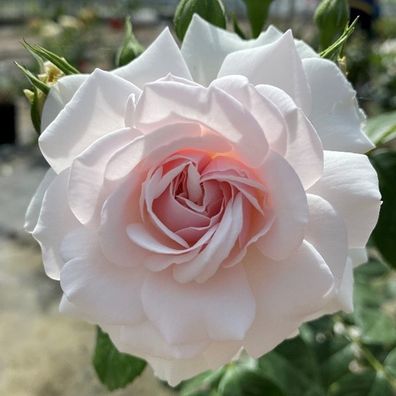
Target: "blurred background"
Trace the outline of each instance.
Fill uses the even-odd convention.
[[[94,327],[58,315],[59,285],[44,276],[38,246],[23,230],[24,214],[29,201],[47,168],[37,148],[37,137],[30,119],[30,107],[22,91],[30,85],[13,62],[18,62],[32,70],[36,67],[31,55],[20,45],[23,38],[64,56],[83,73],[98,67],[109,70],[113,68],[116,51],[122,40],[125,15],[131,16],[135,34],[142,45],[147,47],[164,27],[171,24],[178,0],[0,0],[0,349],[0,396],[48,396],[73,395],[88,396],[108,394],[96,378],[90,363],[94,342]],[[360,14],[360,27],[350,40],[346,48],[348,77],[357,90],[360,103],[370,118],[396,109],[396,0],[368,1],[350,0],[351,18]],[[304,39],[317,49],[317,31],[311,19],[318,0],[274,0],[271,6],[269,22],[282,29],[293,27],[295,37]],[[169,395],[174,393],[155,380],[147,367],[145,374],[128,388],[114,392],[114,396],[131,395]],[[242,28],[248,30],[243,3],[238,0],[225,0],[227,10],[239,16]]]

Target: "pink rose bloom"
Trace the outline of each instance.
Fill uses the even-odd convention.
[[[327,313],[352,310],[353,267],[366,261],[365,245],[378,217],[380,198],[376,174],[364,153],[374,147],[362,131],[362,117],[352,88],[335,64],[321,58],[303,42],[294,40],[290,31],[283,34],[271,27],[256,40],[242,41],[235,35],[216,28],[195,16],[180,51],[167,28],[137,60],[112,72],[97,70],[88,76],[63,77],[51,91],[45,104],[40,148],[51,167],[33,199],[27,213],[26,228],[41,245],[46,275],[59,281],[64,293],[59,310],[102,326],[120,351],[146,358],[158,376],[173,385],[204,370],[217,368],[231,360],[242,349],[257,358],[297,333],[300,324]]]

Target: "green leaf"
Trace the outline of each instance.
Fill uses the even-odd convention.
[[[319,35],[320,49],[323,50],[327,48],[343,34],[344,30],[348,23],[349,19],[349,5],[347,0],[322,0],[315,11],[314,20],[319,30]]]
[[[279,387],[265,377],[257,370],[251,368],[235,365],[231,365],[227,370],[220,382],[218,391],[221,396],[281,396],[285,395],[279,388]]]
[[[109,390],[113,390],[124,387],[133,381],[138,376],[142,373],[146,365],[145,361],[139,358],[119,352],[110,340],[109,336],[98,327],[97,330],[96,346],[93,358],[93,364],[96,372],[100,380]]]
[[[355,316],[357,323],[363,331],[362,338],[363,342],[370,344],[391,344],[396,342],[396,321],[387,315],[380,309],[378,309],[363,307],[355,310]]]
[[[220,28],[226,28],[226,19],[224,6],[221,0],[181,0],[178,5],[175,14],[174,21],[175,31],[178,38],[183,41],[184,37],[192,18],[195,12],[208,22]]]
[[[379,219],[372,236],[374,242],[384,259],[394,268],[396,268],[396,247],[395,243],[396,239],[396,158],[396,152],[391,150],[376,150],[370,157],[373,164],[378,174],[380,190],[381,191],[383,203],[381,207]]]
[[[338,382],[331,387],[327,396],[346,396],[344,395],[353,396],[392,396],[393,394],[392,389],[387,380],[382,375],[371,370],[366,370],[362,373],[356,374],[354,373],[350,373],[346,375]]]
[[[16,66],[21,70],[30,82],[34,88],[41,90],[44,94],[48,95],[47,94],[49,93],[50,87],[43,82],[31,72],[26,68],[19,64],[20,63],[15,62]]]
[[[126,17],[125,22],[125,32],[124,39],[122,44],[118,50],[116,57],[116,66],[118,67],[123,66],[129,63],[143,53],[144,49],[142,45],[138,41],[135,36],[133,32],[132,25],[130,17]]]
[[[200,374],[189,380],[183,382],[181,386],[181,396],[198,396],[209,395],[211,396],[216,394],[218,385],[220,381],[226,370],[226,367],[223,367],[215,371],[208,371]]]
[[[384,366],[387,373],[396,381],[396,348],[395,348],[388,354],[384,362]]]
[[[73,66],[65,59],[39,45],[32,45],[25,41],[24,40],[23,44],[28,51],[35,54],[44,60],[49,61],[57,67],[66,75],[79,74],[79,71]]]
[[[388,113],[382,114],[378,116],[369,118],[367,122],[366,129],[367,134],[376,145],[383,144],[388,142],[396,138],[396,111]]]
[[[322,396],[324,395],[318,380],[319,371],[318,373],[319,368],[312,349],[299,337],[293,339],[285,341],[272,352],[259,359],[259,365],[264,375],[278,385],[282,389],[285,394],[289,394],[290,389],[293,389],[294,395],[309,395]]]
[[[268,17],[269,11],[270,6],[273,0],[243,0],[246,6],[247,10],[248,17],[251,27],[252,34],[254,38],[258,37],[262,30],[265,24]]]

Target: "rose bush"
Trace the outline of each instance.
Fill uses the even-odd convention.
[[[158,376],[173,385],[204,370],[217,368],[232,359],[242,348],[257,358],[297,332],[300,324],[327,313],[352,310],[353,267],[366,260],[365,246],[377,219],[380,205],[377,177],[364,153],[373,147],[362,130],[363,117],[357,105],[354,90],[334,63],[320,58],[309,46],[271,27],[256,40],[242,41],[235,35],[211,26],[195,15],[180,50],[167,29],[137,60],[110,73],[97,69],[90,75],[65,76],[52,88],[44,106],[40,147],[51,167],[28,208],[26,226],[41,245],[45,270],[49,277],[59,280],[64,293],[60,309],[103,327],[119,350],[145,358]]]

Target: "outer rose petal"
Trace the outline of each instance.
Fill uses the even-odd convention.
[[[265,97],[259,94],[256,89],[245,76],[227,76],[213,81],[211,85],[215,86],[228,93],[240,102],[256,119],[263,131],[271,149],[283,155],[285,154],[287,147],[287,125],[284,118],[277,107]]]
[[[44,195],[40,212],[37,223],[32,233],[33,237],[39,242],[42,250],[43,262],[46,273],[50,278],[59,280],[59,272],[64,263],[60,253],[61,243],[65,235],[79,224],[70,209],[65,198],[67,191],[67,182],[69,174],[68,170],[65,170],[52,181]]]
[[[306,194],[296,173],[286,160],[278,154],[274,152],[270,152],[266,158],[264,164],[256,171],[265,184],[270,194],[270,206],[274,214],[274,221],[268,232],[258,240],[257,246],[264,256],[279,260],[287,258],[301,244],[304,237],[305,226],[308,222],[309,215]]]
[[[244,261],[248,277],[257,305],[255,320],[244,341],[244,345],[249,354],[256,358],[269,351],[289,336],[304,322],[307,315],[317,312],[327,301],[326,295],[334,285],[334,279],[328,267],[318,252],[309,243],[304,242],[294,255],[282,261],[273,261],[263,258],[257,249],[251,248]]]
[[[52,167],[57,173],[70,166],[72,160],[91,144],[101,137],[110,132],[124,127],[124,118],[128,97],[133,93],[139,94],[140,90],[130,83],[109,73],[96,69],[78,90],[56,119],[47,128],[41,135],[39,139],[39,145],[43,154]]]
[[[305,240],[312,244],[321,255],[330,269],[335,278],[336,282],[340,283],[345,269],[348,251],[347,233],[345,223],[341,217],[329,203],[319,196],[308,194],[308,202],[310,215],[310,219],[305,234]]]
[[[200,17],[199,15],[195,14],[192,19],[183,41],[181,50],[182,54],[188,65],[194,80],[206,86],[215,79],[222,64],[227,55],[233,52],[245,49],[259,47],[277,40],[283,34],[272,25],[255,40],[243,40],[235,34],[216,27],[210,24]],[[313,57],[318,56],[308,45],[296,39],[297,50],[302,57]]]
[[[126,65],[113,71],[114,74],[119,76],[141,88],[147,83],[158,79],[170,73],[186,79],[192,79],[188,68],[177,45],[172,36],[168,28],[165,28],[157,38],[137,59]]]
[[[128,324],[139,323],[145,319],[141,303],[140,292],[146,273],[145,269],[133,268],[134,269],[118,268],[93,252],[94,253],[86,257],[73,259],[65,264],[61,270],[60,279],[61,287],[65,294],[68,301],[77,305],[79,310],[85,312],[97,322],[103,324]]]
[[[42,204],[43,198],[47,189],[57,175],[51,168],[46,173],[29,204],[25,217],[25,221],[24,228],[27,232],[32,233],[37,223],[39,216]]]
[[[51,88],[49,93],[45,101],[41,117],[41,131],[44,131],[48,126],[57,116],[65,106],[71,99],[80,86],[84,83],[89,76],[85,74],[79,74],[77,75],[73,75],[65,76],[59,79],[55,85]]]
[[[131,128],[125,128],[105,135],[97,140],[77,157],[72,162],[68,187],[68,197],[70,206],[73,212],[82,224],[86,224],[90,222],[94,216],[99,217],[98,212],[100,211],[99,198],[104,189],[104,176],[107,164],[116,151],[124,147],[137,137],[141,136],[140,132]]]
[[[254,318],[255,312],[255,302],[245,275],[245,270],[241,265],[222,270],[203,284],[192,282],[183,285],[174,280],[172,274],[168,271],[163,271],[159,273],[151,273],[146,280],[142,292],[142,297],[144,309],[150,321],[154,323],[168,343],[190,343],[209,339],[219,341],[242,340],[246,332],[249,328]]]
[[[167,27],[148,48],[144,52],[141,56],[127,65],[120,68],[114,69],[111,73],[131,82],[138,87],[142,87],[146,83],[162,77],[169,73],[189,79],[192,78],[179,49]],[[48,126],[57,116],[73,96],[78,89],[89,76],[85,74],[80,74],[61,77],[51,89],[43,108],[41,124],[41,131],[45,130]],[[161,63],[156,60],[161,58]]]
[[[191,344],[175,344],[171,345],[165,342],[160,333],[150,321],[146,321],[134,325],[122,326],[106,325],[102,327],[110,334],[112,340],[120,351],[134,355],[138,355],[144,357],[149,356],[153,358],[161,358],[169,360],[178,359],[189,359],[202,353],[208,346],[208,341],[199,342]]]
[[[309,187],[321,177],[323,170],[323,149],[321,141],[316,131],[301,109],[297,107],[292,98],[279,88],[264,84],[256,86],[257,91],[276,105],[286,121],[288,127],[287,142],[287,150],[284,156],[299,176],[302,183],[305,189]]]
[[[346,151],[350,151],[360,153],[365,153],[374,147],[363,131],[362,127],[362,123],[364,116],[358,105],[356,98],[356,93],[339,68],[333,62],[323,59],[303,59],[303,66],[309,82],[314,100],[312,104],[312,110],[309,117],[321,138],[325,150]]]
[[[365,248],[352,248],[354,249],[349,249],[348,255],[354,268],[368,261],[367,249]]]
[[[228,55],[225,59],[218,74],[218,78],[229,75],[243,75],[247,77],[252,84],[267,84],[275,86],[282,89],[291,96],[296,104],[304,110],[304,112],[309,112],[311,108],[311,90],[304,72],[301,60],[297,52],[291,31],[288,31],[275,42],[256,48],[234,52]]]
[[[175,386],[183,380],[191,377],[209,369],[214,370],[229,362],[237,355],[239,348],[238,343],[228,342],[211,344],[206,351],[199,356],[192,359],[170,360],[154,358],[147,356],[146,359],[153,369],[156,376],[165,380],[172,386]]]
[[[380,195],[378,187],[378,178],[376,173],[366,156],[358,154],[328,151],[325,151],[324,172],[323,177],[314,185],[308,191],[308,192],[319,196],[327,200],[344,220],[347,227],[349,248],[361,248],[365,246],[378,218],[380,206]]]

